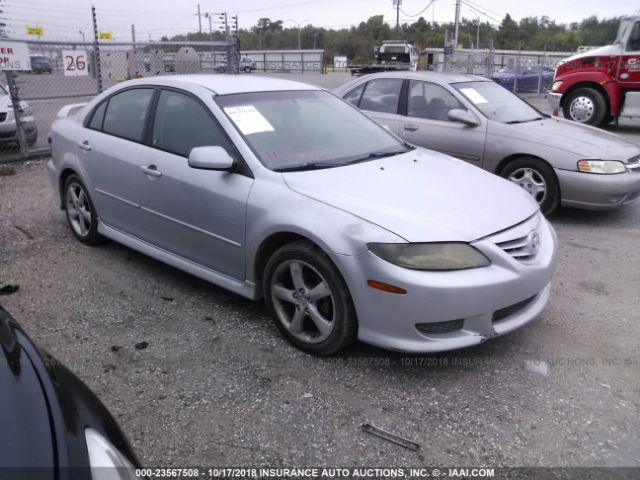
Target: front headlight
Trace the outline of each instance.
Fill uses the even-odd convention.
[[[88,428],[85,431],[85,435],[91,470],[91,475],[93,480],[137,480],[134,467],[126,457],[114,447],[111,443],[95,430]]]
[[[372,243],[367,246],[377,256],[395,265],[409,269],[437,271],[447,271],[477,268],[489,266],[491,262],[483,253],[466,243],[458,242],[449,242],[445,243],[420,243],[390,244]]]
[[[551,90],[555,92],[556,91],[562,86],[563,82],[564,81],[557,81],[553,83],[552,88]]]
[[[606,160],[580,160],[578,163],[578,170],[583,173],[604,174],[617,174],[626,172],[626,167],[624,163],[620,161]]]

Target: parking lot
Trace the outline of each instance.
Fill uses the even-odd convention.
[[[640,311],[640,254],[640,204],[607,213],[561,209],[551,219],[560,239],[559,262],[549,306],[535,322],[515,332],[470,349],[435,355],[404,355],[357,344],[334,358],[318,358],[299,352],[280,336],[261,303],[254,303],[114,243],[88,248],[75,240],[53,198],[44,161],[0,165],[0,285],[19,285],[19,291],[0,298],[0,302],[42,347],[46,348],[87,383],[117,418],[146,466],[218,465],[399,466],[431,465],[552,466],[640,466]],[[421,449],[415,453],[362,432],[360,425],[366,421],[420,443]],[[332,89],[351,78],[346,74],[294,76]],[[640,124],[623,120],[614,130],[640,145]],[[39,109],[53,110],[51,102],[31,101],[36,117]],[[528,101],[546,110],[545,98],[533,96]]]

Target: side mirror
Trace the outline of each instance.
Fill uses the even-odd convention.
[[[216,146],[204,146],[202,147],[196,147],[191,150],[188,159],[189,166],[193,168],[200,169],[223,171],[227,171],[231,170],[234,164],[234,160],[224,147]]]
[[[460,109],[453,109],[448,112],[448,118],[450,121],[462,123],[468,126],[477,126],[478,122],[468,111]]]

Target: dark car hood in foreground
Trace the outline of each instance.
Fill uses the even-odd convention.
[[[86,385],[54,358],[37,348],[13,318],[0,305],[0,341],[1,345],[0,362],[0,467],[13,467],[12,470],[0,470],[0,479],[5,478],[4,472],[19,472],[6,478],[50,479],[62,480],[71,479],[91,479],[85,435],[85,428],[89,427],[95,430],[115,446],[135,466],[139,466],[139,462],[122,432],[111,415]]]
[[[0,467],[28,466],[33,467],[45,467],[42,471],[38,470],[38,478],[43,478],[42,474],[50,470],[50,478],[55,478],[55,472],[50,468],[55,462],[52,434],[46,398],[41,387],[39,377],[29,356],[19,344],[22,334],[11,320],[3,315],[0,309],[0,416],[1,420],[0,433]],[[10,471],[3,469],[6,473]]]
[[[491,121],[488,128],[488,133],[518,140],[523,140],[581,155],[585,159],[621,160],[625,161],[640,153],[640,148],[620,136],[601,129],[558,118],[548,118],[543,120],[509,125]]]
[[[464,162],[430,150],[418,149],[406,154],[344,167],[282,174],[288,186],[295,191],[346,211],[380,226],[412,242],[459,241],[472,241],[517,224],[532,215],[538,209],[537,205],[525,191],[507,181]]]

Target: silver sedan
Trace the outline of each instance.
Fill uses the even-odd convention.
[[[249,76],[201,75],[138,79],[113,87],[89,103],[64,107],[51,128],[52,158],[48,164],[52,185],[74,235],[85,244],[97,244],[103,236],[253,300],[263,298],[279,329],[293,344],[308,352],[326,355],[339,351],[356,339],[390,349],[415,352],[439,351],[470,346],[521,327],[536,317],[547,303],[556,260],[556,235],[531,197],[513,184],[448,156],[408,145],[332,94],[299,82]]]
[[[335,93],[357,106],[390,131],[410,143],[454,156],[508,179],[523,188],[534,197],[545,214],[551,214],[559,205],[600,210],[614,208],[635,201],[640,195],[640,148],[611,133],[543,114],[518,97],[492,81],[478,76],[429,72],[388,72],[368,76],[352,81],[337,89]]]

